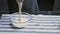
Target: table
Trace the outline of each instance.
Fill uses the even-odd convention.
[[[59,28],[60,22],[60,16],[47,15],[31,15],[31,17],[32,17],[30,21],[29,20],[30,24],[29,22],[28,25],[23,29],[15,29],[17,28],[13,29],[13,28],[15,28],[10,25],[11,23],[10,19],[9,18],[10,14],[3,14],[1,19],[0,20],[0,33],[5,34],[5,33],[8,34],[8,33],[11,34],[17,34],[15,33],[20,34],[60,34],[60,26]]]

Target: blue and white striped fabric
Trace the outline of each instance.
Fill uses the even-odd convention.
[[[0,32],[11,32],[18,33],[16,32],[20,33],[25,34],[23,33],[28,34],[60,34],[60,25],[59,27],[60,23],[60,16],[55,16],[43,15],[31,15],[32,17],[30,21],[31,22],[27,24],[29,25],[27,26],[23,29],[13,29],[13,26],[9,25],[11,24],[11,22],[9,18],[9,14],[4,14],[0,20]]]

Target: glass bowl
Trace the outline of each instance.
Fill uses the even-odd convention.
[[[31,19],[31,15],[29,13],[23,12],[22,11],[21,15],[17,12],[15,13],[14,13],[10,15],[10,19],[12,23],[13,26],[19,28],[24,28],[26,25],[27,27],[27,25]]]

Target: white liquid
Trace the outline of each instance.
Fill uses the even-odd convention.
[[[18,18],[13,21],[17,22],[17,23],[13,23],[13,25],[15,25],[16,27],[20,27],[21,28],[21,27],[24,27],[25,24],[21,22],[25,22],[26,19],[25,18],[23,19],[23,18],[21,18],[21,10],[22,10],[23,0],[16,0],[18,4],[18,7],[19,7],[19,14],[20,16],[19,16],[20,18]],[[19,24],[18,24],[19,23]]]
[[[19,15],[20,18],[16,18],[13,22],[17,22],[12,24],[15,26],[21,28],[25,26],[25,23],[22,23],[26,21],[26,18],[21,18],[21,11],[23,3],[23,0],[16,0],[18,4],[19,9],[19,13],[20,17]]]
[[[17,18],[13,21],[13,25],[16,27],[21,28],[25,27],[27,23],[26,24],[27,18],[21,18],[19,21],[19,18]],[[21,20],[21,21],[20,22],[20,20]]]

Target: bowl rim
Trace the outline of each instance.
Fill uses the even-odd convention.
[[[21,23],[25,23],[28,22],[32,19],[31,14],[30,14],[26,12],[21,12],[23,13],[27,13],[29,15],[29,19],[26,21]],[[12,23],[12,22],[11,18],[14,14],[18,15],[20,14],[15,14],[17,13],[19,12],[17,12],[12,14],[10,14],[9,19],[11,23]]]

